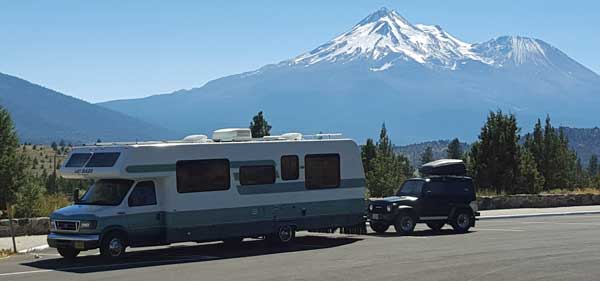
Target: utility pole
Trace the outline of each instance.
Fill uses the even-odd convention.
[[[15,238],[15,233],[13,223],[13,216],[12,207],[9,202],[8,204],[7,202],[7,209],[9,221],[9,224],[11,235],[13,247],[13,251],[16,255],[17,251],[17,250]]]

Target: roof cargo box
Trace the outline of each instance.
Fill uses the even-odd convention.
[[[420,173],[426,175],[443,175],[466,176],[466,166],[462,160],[452,159],[441,159],[439,160],[433,161],[422,165],[419,170]]]

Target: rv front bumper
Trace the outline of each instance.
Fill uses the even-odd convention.
[[[80,250],[85,250],[97,248],[99,247],[100,239],[100,235],[96,234],[70,234],[50,233],[47,238],[48,245],[54,248],[65,247],[74,248]]]

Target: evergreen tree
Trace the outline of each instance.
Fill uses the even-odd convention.
[[[489,189],[494,191],[498,194],[504,192],[509,193],[513,193],[517,180],[519,168],[519,130],[514,114],[505,115],[500,109],[496,112],[490,112],[486,122],[482,128],[479,136],[479,140],[472,146],[471,154],[472,164],[472,173],[476,186],[481,189]]]
[[[588,169],[588,173],[590,176],[591,177],[596,177],[594,176],[598,175],[598,158],[596,154],[593,154],[589,160]]]
[[[8,111],[0,106],[0,190],[0,209],[4,209],[7,203],[13,203],[17,200],[16,196],[24,178],[25,178],[23,174],[26,168],[26,163],[18,149],[18,140],[12,120]]]
[[[514,193],[525,193],[536,194],[540,192],[543,187],[544,181],[543,176],[539,173],[535,159],[533,155],[528,149],[522,148],[521,151],[519,163],[519,175],[517,181],[517,188]]]
[[[61,139],[58,145],[60,148],[61,146],[61,148],[66,146],[66,144],[64,140],[62,139]]]
[[[16,206],[16,216],[18,217],[29,218],[39,216],[40,202],[43,194],[43,190],[41,186],[38,181],[34,179],[32,175],[27,175],[27,180],[23,184],[21,190],[18,195],[18,202]]]
[[[250,123],[250,127],[251,133],[253,138],[261,138],[265,136],[269,136],[270,134],[271,127],[266,120],[263,115],[263,113],[261,110],[258,114],[253,117],[253,121]]]
[[[432,148],[433,147],[429,146],[421,153],[420,157],[420,161],[422,165],[423,164],[430,162],[434,160]]]
[[[369,164],[370,168],[366,174],[367,187],[369,192],[369,196],[376,197],[380,197],[392,195],[400,186],[406,178],[412,174],[412,170],[409,162],[407,158],[403,156],[396,155],[393,150],[393,145],[389,139],[385,125],[383,123],[379,140],[377,143],[375,153],[375,157],[371,159]]]
[[[51,147],[55,152],[57,151],[58,147],[58,146],[56,142],[52,142]]]
[[[371,162],[376,156],[377,148],[374,143],[373,139],[368,138],[365,145],[361,147],[361,156],[365,173],[366,174],[370,171],[372,170]]]
[[[461,144],[458,138],[454,138],[448,145],[447,152],[447,158],[450,159],[462,159],[463,157],[463,153],[462,149]]]

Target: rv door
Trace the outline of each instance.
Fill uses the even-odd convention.
[[[165,220],[164,215],[160,210],[159,202],[157,201],[155,181],[141,181],[136,183],[128,198],[127,204],[128,206],[127,215],[129,238],[129,243],[133,246],[158,245],[164,243],[165,234],[164,225]]]

